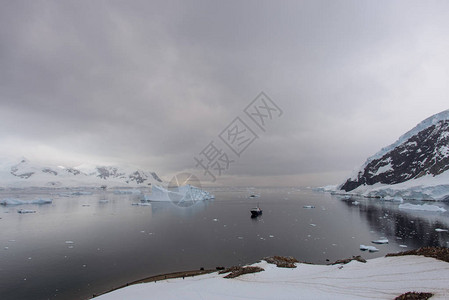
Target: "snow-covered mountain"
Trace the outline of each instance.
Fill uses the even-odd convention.
[[[132,187],[143,186],[149,186],[155,183],[163,182],[156,173],[144,171],[136,168],[112,166],[89,165],[85,164],[75,167],[53,166],[47,166],[34,163],[24,158],[15,162],[4,160],[0,163],[0,187],[73,187],[82,186],[86,187],[115,186],[128,186]]]
[[[449,200],[449,109],[430,117],[420,123],[414,128],[402,136],[394,143],[383,149],[371,157],[338,188],[347,192],[360,193],[369,196],[400,196],[404,198],[431,200]]]

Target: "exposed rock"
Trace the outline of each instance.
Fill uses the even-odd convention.
[[[219,274],[231,273],[223,277],[226,278],[235,278],[242,275],[247,274],[260,272],[265,270],[264,269],[259,267],[253,266],[248,266],[244,267],[238,266],[233,266],[233,267],[220,271]]]
[[[368,262],[363,258],[360,256],[353,256],[352,258],[342,259],[338,260],[331,264],[331,265],[342,264],[346,264],[354,260],[364,263]]]
[[[394,300],[426,300],[432,297],[433,295],[432,293],[420,292],[408,292],[406,293],[401,295],[395,298]]]
[[[411,255],[419,255],[427,257],[431,257],[440,260],[447,262],[449,262],[449,248],[441,247],[422,247],[422,248],[406,251],[405,252],[393,253],[387,254],[386,257],[400,256]]]
[[[296,263],[300,262],[295,258],[293,257],[271,256],[273,257],[268,257],[264,258],[265,261],[272,264],[276,264],[278,266],[276,267],[289,268],[296,268],[295,262]]]

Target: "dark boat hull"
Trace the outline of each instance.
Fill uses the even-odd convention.
[[[262,214],[262,210],[251,210],[251,217],[256,217]]]

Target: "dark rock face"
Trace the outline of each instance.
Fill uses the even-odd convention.
[[[98,174],[97,176],[103,179],[114,178],[123,178],[125,177],[125,173],[123,173],[119,172],[117,168],[113,167],[97,167]]]
[[[150,173],[155,180],[159,182],[163,182],[162,181],[158,175],[154,172],[152,172]]]
[[[362,170],[358,173],[357,178],[349,178],[340,188],[341,190],[350,191],[362,185],[373,185],[377,183],[388,184],[397,184],[429,174],[434,175],[438,175],[449,169],[449,120],[442,120],[422,130],[379,158],[368,162]]]
[[[145,172],[136,171],[129,175],[129,177],[130,181],[134,181],[140,184],[144,183],[148,178],[147,174],[143,173]]]
[[[79,170],[72,168],[66,168],[65,171],[74,175],[79,175],[81,172]]]
[[[55,171],[49,168],[45,168],[41,170],[43,171],[41,172],[52,174],[56,176],[57,175],[59,174]]]

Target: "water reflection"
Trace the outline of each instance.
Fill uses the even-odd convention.
[[[370,227],[374,231],[380,232],[382,235],[391,240],[395,240],[401,244],[406,245],[410,248],[416,248],[426,246],[436,246],[449,247],[449,233],[436,231],[435,229],[445,229],[449,228],[449,221],[447,213],[419,211],[414,211],[399,209],[399,203],[383,201],[376,199],[350,198],[335,198],[346,204],[348,209],[358,211],[361,217],[366,219]],[[435,203],[435,205],[442,206],[448,206],[444,203]]]

